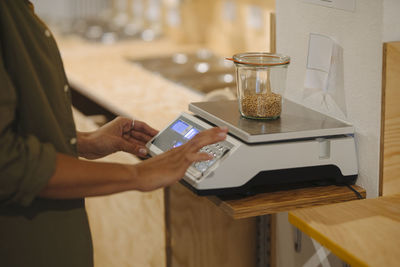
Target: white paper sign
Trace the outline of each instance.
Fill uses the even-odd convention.
[[[346,105],[344,89],[343,70],[343,52],[341,47],[334,40],[329,37],[324,35],[311,33],[309,37],[308,58],[307,56],[306,74],[304,84],[304,99],[313,100],[318,102],[318,98],[320,99],[319,103],[323,106],[325,110],[331,111],[338,108],[342,114],[346,115]]]
[[[321,89],[327,92],[328,88],[328,80],[329,72],[331,67],[333,51],[334,44],[333,40],[326,36],[317,34],[310,34],[306,74],[305,83],[305,88]]]

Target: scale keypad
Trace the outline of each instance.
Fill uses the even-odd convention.
[[[220,142],[221,143],[211,144],[213,145],[208,145],[200,149],[200,152],[208,153],[214,157],[210,160],[193,163],[191,167],[187,171],[196,178],[199,179],[203,174],[206,171],[212,166],[223,156],[230,150],[230,147]]]

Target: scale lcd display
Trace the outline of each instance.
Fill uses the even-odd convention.
[[[181,120],[177,120],[171,127],[171,129],[183,136],[184,138],[189,140],[193,138],[195,135],[199,133],[199,130],[198,130],[191,125]]]
[[[173,148],[181,146],[183,143],[179,141],[177,142],[173,145]]]
[[[163,131],[154,139],[153,138],[152,144],[157,147],[162,151],[167,151],[172,148],[179,147],[187,142],[203,130],[203,127],[194,122],[192,122],[186,118],[180,116],[177,120],[170,124],[168,128]]]
[[[175,122],[171,127],[171,129],[178,133],[182,135],[189,126],[189,125],[181,120],[179,120]]]
[[[191,139],[197,134],[199,133],[199,130],[195,129],[196,128],[191,128],[184,136],[185,138],[190,140]]]

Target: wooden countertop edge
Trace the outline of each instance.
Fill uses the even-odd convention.
[[[359,258],[345,250],[338,244],[326,237],[321,233],[315,230],[311,227],[306,222],[295,215],[289,211],[288,218],[289,222],[304,233],[312,238],[328,249],[334,254],[341,259],[351,266],[368,266],[368,264]]]
[[[229,201],[225,201],[220,198],[216,196],[209,196],[208,199],[212,202],[218,207],[234,219],[240,219],[271,214],[282,212],[286,212],[301,208],[305,208],[310,207],[344,202],[358,199],[354,193],[348,189],[348,191],[334,193],[327,196],[321,196],[319,201],[315,203],[314,198],[303,199],[303,201],[295,200],[291,200],[276,202],[267,201],[263,204],[254,209],[254,205],[250,206],[238,207],[233,207]],[[353,186],[365,199],[366,193],[365,189],[358,186]],[[266,195],[264,194],[260,194],[260,200]],[[271,194],[277,194],[281,192],[279,191],[277,192],[271,192]],[[305,190],[310,190],[309,188],[305,188]],[[253,198],[249,203],[254,201]],[[315,190],[319,190],[318,186]],[[292,201],[299,201],[295,203]],[[291,191],[285,191],[289,193]],[[300,189],[296,189],[297,191]]]

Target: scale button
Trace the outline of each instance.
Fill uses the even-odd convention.
[[[213,159],[208,161],[207,160],[208,167],[212,166],[213,164],[216,160],[217,159]]]
[[[186,172],[190,175],[197,179],[201,177],[202,175],[203,174],[194,168],[193,167],[189,167]]]
[[[204,172],[206,169],[207,171],[208,165],[206,162],[198,162],[200,163],[196,166],[197,170],[201,171],[199,172]]]

